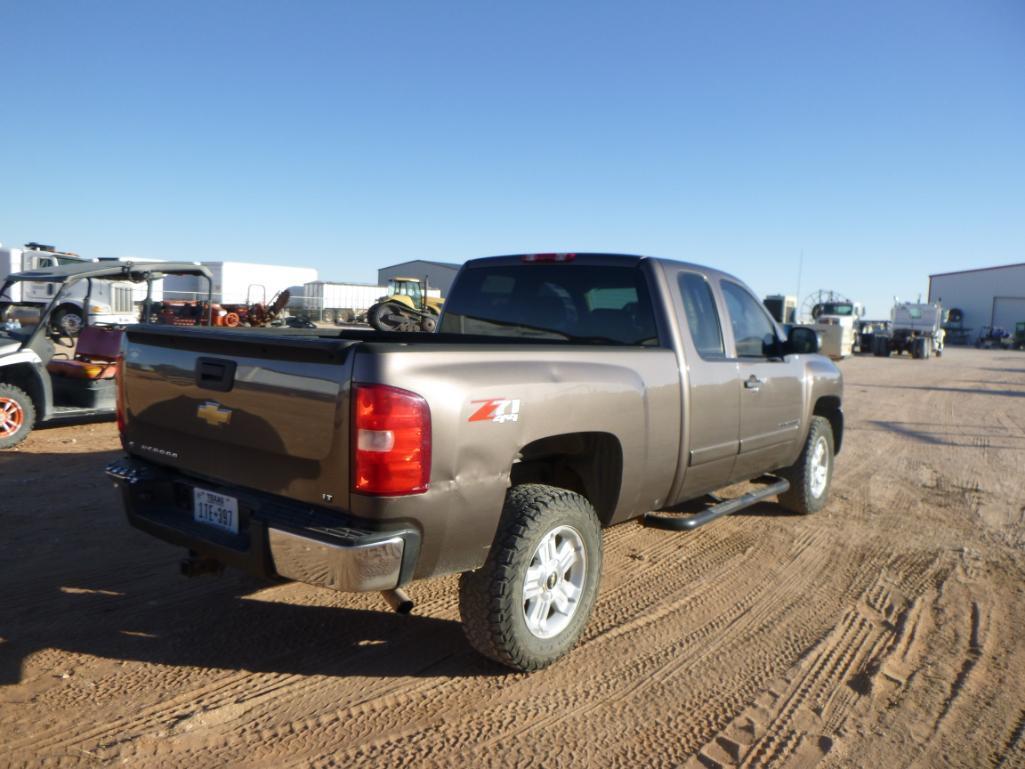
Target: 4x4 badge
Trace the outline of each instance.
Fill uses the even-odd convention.
[[[485,421],[490,421],[498,423],[519,421],[520,399],[495,398],[493,399],[472,401],[473,404],[483,404],[470,415],[468,422]]]
[[[226,425],[230,423],[232,412],[231,410],[220,406],[217,402],[211,401],[207,401],[197,408],[197,417],[211,425],[216,427]]]

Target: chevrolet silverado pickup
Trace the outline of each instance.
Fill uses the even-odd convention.
[[[460,572],[459,609],[468,641],[477,651],[516,670],[538,670],[568,652],[580,636],[595,604],[602,565],[602,528],[637,518],[666,529],[687,529],[775,494],[783,507],[806,514],[824,507],[843,431],[842,378],[834,363],[820,355],[815,331],[795,326],[786,337],[751,291],[735,277],[707,267],[648,257],[584,253],[519,255],[472,260],[463,266],[451,290],[436,334],[336,330],[223,330],[129,326],[118,377],[119,426],[126,455],[107,468],[121,492],[131,525],[190,551],[182,566],[190,574],[233,567],[270,578],[295,580],[343,591],[381,591],[396,610],[411,608],[402,587],[413,580]],[[766,485],[687,518],[666,509],[750,479]]]

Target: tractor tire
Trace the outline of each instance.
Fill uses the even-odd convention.
[[[426,333],[435,333],[438,326],[438,317],[432,313],[429,313],[421,318],[421,322],[420,326],[422,331]]]
[[[35,426],[36,414],[34,403],[25,391],[13,385],[5,384],[0,384],[0,449],[11,448],[22,442]]]
[[[465,635],[472,647],[485,656],[517,671],[533,671],[546,667],[570,651],[581,636],[595,604],[602,567],[602,539],[600,523],[591,504],[582,496],[566,489],[538,484],[523,484],[512,487],[507,494],[499,529],[484,565],[478,571],[462,573],[459,584],[459,608]]]
[[[780,505],[798,514],[809,514],[821,510],[827,502],[833,473],[834,455],[834,438],[830,422],[824,417],[816,416],[812,418],[807,439],[797,462],[790,467],[776,473],[790,482],[790,490],[778,496]]]
[[[384,332],[405,331],[416,330],[418,326],[418,319],[410,317],[409,312],[398,303],[390,302],[382,302],[371,307],[368,313],[368,322],[374,329]]]

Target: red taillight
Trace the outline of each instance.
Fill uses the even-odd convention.
[[[395,496],[421,493],[427,491],[430,475],[431,437],[430,411],[427,402],[415,393],[384,385],[355,385],[353,395],[352,430],[352,490],[357,493]]]
[[[125,417],[124,376],[124,355],[120,353],[116,359],[116,373],[115,377],[116,399],[116,413],[117,427],[123,441],[126,423]]]
[[[521,261],[531,263],[544,263],[567,262],[574,261],[576,253],[536,253],[534,254],[526,254],[521,257]]]

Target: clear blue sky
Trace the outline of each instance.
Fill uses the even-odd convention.
[[[412,258],[458,261],[487,254],[542,250],[605,250],[653,254],[707,263],[735,272],[761,293],[796,291],[799,253],[805,252],[801,293],[831,287],[866,302],[872,316],[887,315],[891,296],[925,293],[928,273],[1025,260],[1025,4],[1018,2],[558,2],[70,2],[1,0],[0,239],[9,245],[37,239],[88,255],[288,262],[316,266],[325,279],[371,281],[377,267]]]

